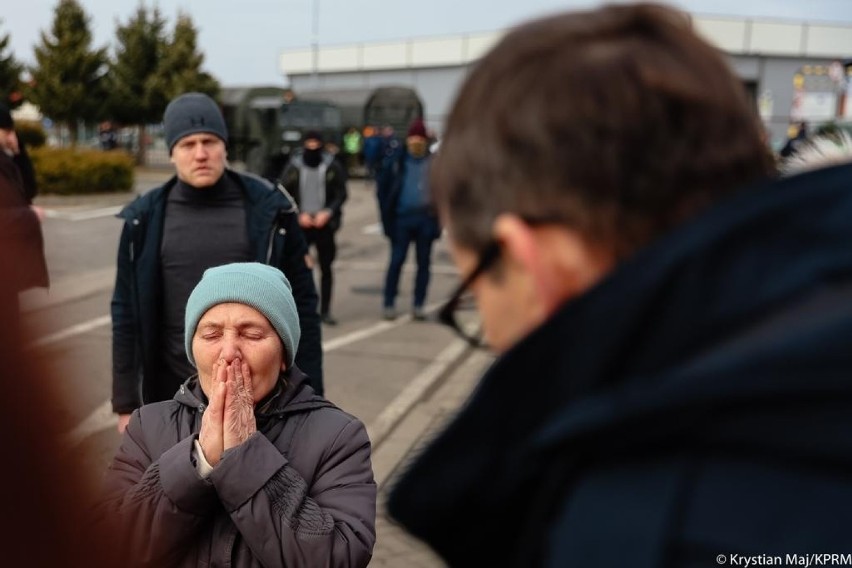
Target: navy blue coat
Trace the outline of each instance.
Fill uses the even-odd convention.
[[[852,166],[840,166],[746,189],[681,226],[621,264],[597,286],[569,303],[496,361],[465,408],[400,481],[389,499],[390,514],[455,566],[591,566],[600,567],[715,566],[758,554],[850,553],[852,517]]]
[[[383,166],[381,176],[377,176],[376,185],[377,197],[383,231],[386,237],[393,239],[395,234],[396,220],[398,215],[397,208],[402,191],[402,186],[405,178],[408,155],[407,150],[403,149],[396,153],[388,155]],[[440,223],[437,215],[431,205],[423,210],[423,214],[434,239],[439,238],[441,233]]]
[[[161,366],[161,326],[162,286],[160,268],[160,251],[167,196],[177,179],[172,177],[166,184],[139,197],[118,214],[125,222],[119,243],[115,289],[111,305],[113,333],[113,408],[116,413],[128,414],[143,403],[152,402],[145,385],[157,380],[157,371]],[[297,217],[296,209],[287,196],[261,177],[225,170],[244,191],[250,244],[255,260],[281,269],[291,283],[300,319],[302,334],[295,364],[308,375],[310,384],[318,393],[322,393],[322,355],[320,321],[317,309],[318,298],[312,274],[305,263],[307,248]]]

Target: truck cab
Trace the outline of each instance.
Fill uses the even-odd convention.
[[[223,113],[229,132],[228,156],[233,168],[245,170],[270,179],[278,177],[294,152],[300,147],[304,133],[313,129],[322,133],[326,141],[340,146],[343,126],[340,111],[334,104],[320,100],[304,100],[296,97],[290,89],[273,86],[259,87],[227,88],[223,90],[220,97]]]

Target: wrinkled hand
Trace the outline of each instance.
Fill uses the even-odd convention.
[[[308,213],[303,212],[299,214],[298,220],[300,227],[304,229],[311,228],[314,226],[314,219],[312,215]]]
[[[215,467],[219,462],[224,449],[224,435],[223,430],[227,380],[226,364],[223,358],[213,365],[211,391],[208,395],[209,403],[202,417],[202,422],[199,437],[199,441],[205,458],[210,465]]]
[[[221,358],[213,367],[211,391],[208,395],[209,404],[203,415],[199,439],[205,458],[210,465],[214,467],[220,462],[224,451],[237,446],[249,438],[256,430],[251,374],[248,365],[240,359],[235,359],[229,364]]]
[[[331,218],[331,211],[323,209],[317,213],[314,218],[314,226],[317,228],[322,228],[328,223]]]
[[[251,375],[248,365],[240,359],[235,359],[227,368],[227,385],[225,397],[224,420],[224,450],[230,449],[244,442],[256,431],[256,423],[254,413],[254,402]]]

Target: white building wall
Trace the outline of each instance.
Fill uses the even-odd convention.
[[[693,24],[698,33],[708,41],[721,49],[729,53],[745,53],[747,40],[748,36],[747,31],[748,23],[743,20],[717,19],[710,18],[697,18],[693,20]]]
[[[852,57],[852,27],[847,27],[820,25],[807,26],[807,44],[806,55],[817,57],[836,57],[841,56]]]
[[[749,27],[750,33],[746,47],[745,53],[783,56],[804,54],[804,35],[805,29],[803,25],[771,22],[753,22]]]
[[[387,85],[403,85],[415,88],[423,99],[427,125],[440,133],[455,96],[471,65],[492,48],[506,32],[499,30],[495,32],[438,37],[415,38],[394,42],[380,42],[318,47],[315,68],[312,50],[303,48],[283,51],[280,56],[280,69],[289,79],[295,91],[371,88]],[[697,31],[710,42],[728,54],[733,69],[745,80],[755,84],[761,112],[773,138],[784,137],[793,97],[793,75],[804,65],[827,66],[833,61],[852,57],[852,26],[764,19],[750,19],[695,16],[691,19]]]
[[[362,65],[361,57],[362,55],[362,50],[355,50],[344,47],[338,48],[329,48],[317,53],[319,58],[319,66],[327,72],[332,72],[353,71],[359,69]]]

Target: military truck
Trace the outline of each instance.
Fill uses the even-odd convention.
[[[300,96],[312,99],[326,100],[336,105],[341,111],[344,127],[355,127],[361,130],[366,126],[382,127],[388,125],[393,127],[398,136],[404,136],[413,119],[425,117],[423,104],[415,89],[404,86],[380,86],[373,88],[351,88],[309,91],[300,91]]]
[[[294,151],[300,147],[302,138],[307,131],[314,130],[321,132],[327,142],[340,146],[343,127],[340,109],[329,101],[298,97],[289,89],[276,86],[224,88],[220,95],[223,113],[229,132],[228,155],[234,166],[271,179],[278,177]]]
[[[380,126],[391,125],[398,136],[404,137],[409,125],[417,118],[423,118],[423,105],[415,90],[407,87],[393,86],[375,88],[364,105],[363,125]]]

